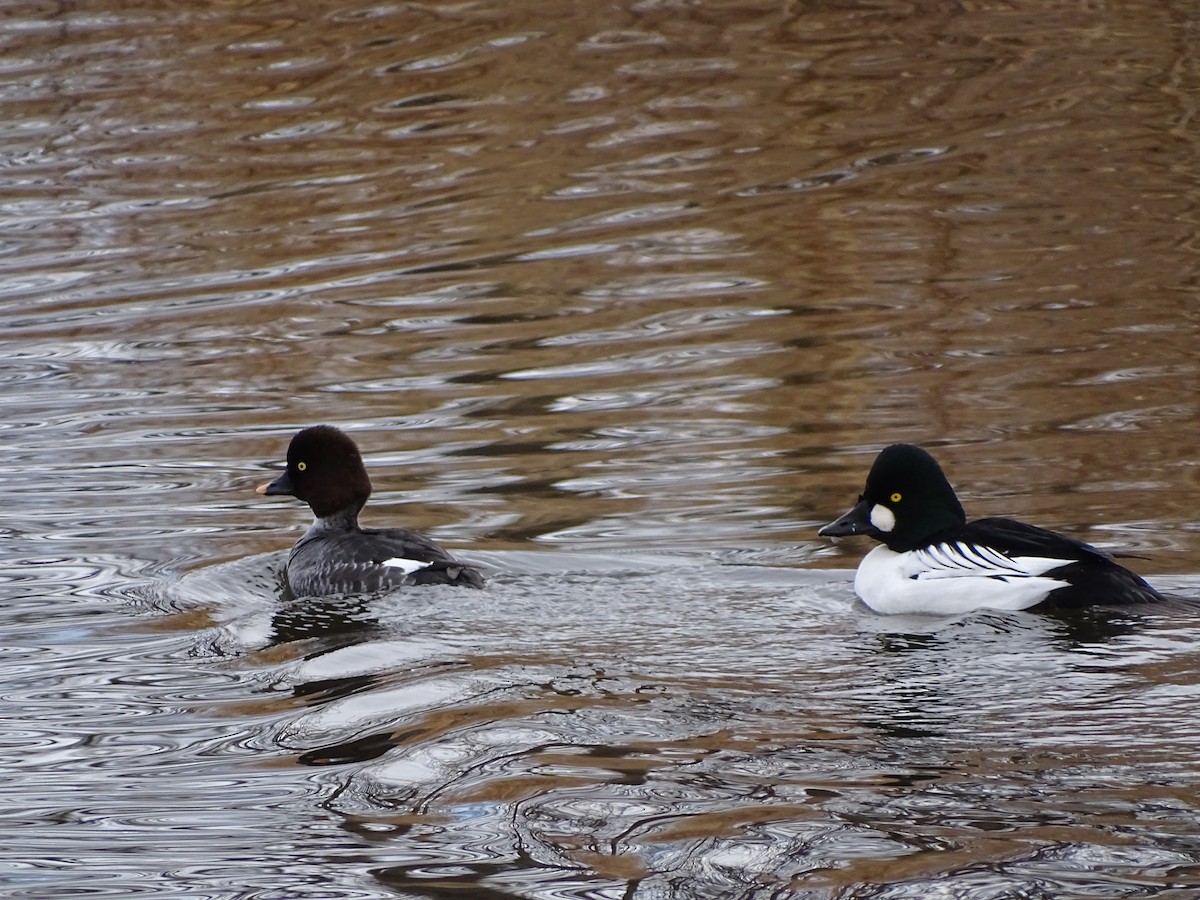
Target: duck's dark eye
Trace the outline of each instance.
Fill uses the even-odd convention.
[[[296,467],[298,472],[304,472],[307,468],[307,464],[303,461],[298,462]]]
[[[902,498],[902,494],[899,492],[893,492],[889,498],[892,503],[896,503],[900,502]]]

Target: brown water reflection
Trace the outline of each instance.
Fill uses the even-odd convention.
[[[292,3],[135,13],[29,10],[9,28],[9,163],[17,192],[4,209],[15,238],[5,269],[8,329],[35,384],[44,361],[64,359],[72,393],[21,399],[12,415],[37,421],[54,402],[80,431],[99,413],[124,418],[136,398],[157,398],[160,431],[193,426],[231,436],[205,452],[229,465],[277,456],[275,441],[242,438],[324,419],[364,425],[363,442],[459,513],[454,536],[471,543],[636,535],[639,540],[801,540],[856,487],[872,447],[899,438],[938,444],[956,480],[985,507],[1087,532],[1091,539],[1153,549],[1161,567],[1197,558],[1193,517],[1196,364],[1194,154],[1184,20],[1160,4],[1117,11],[901,8],[827,9],[745,4],[576,8]],[[220,509],[217,524],[254,528],[261,516]],[[416,507],[417,525],[446,519]],[[173,452],[188,464],[192,441]]]
[[[482,896],[484,888],[531,896],[923,896],[941,878],[964,896],[1000,896],[1014,884],[1050,895],[1141,896],[1195,883],[1194,802],[1164,786],[1195,758],[1192,622],[1084,629],[1079,623],[880,623],[851,609],[846,574],[864,548],[816,540],[814,527],[847,506],[879,445],[905,439],[935,448],[973,514],[1008,514],[1152,557],[1137,568],[1196,594],[1197,248],[1194,11],[1188,4],[811,4],[647,1],[616,4],[292,2],[242,4],[10,3],[1,25],[0,422],[7,513],[0,561],[12,654],[5,676],[28,746],[3,764],[23,775],[3,801],[35,837],[15,848],[28,892],[76,850],[116,889],[229,891],[228,871],[271,821],[301,847],[288,874],[236,866],[241,887],[297,894],[341,866],[343,895]],[[437,595],[406,610],[279,608],[269,560],[306,525],[304,510],[250,493],[296,428],[323,420],[346,426],[365,449],[377,488],[368,521],[406,523],[494,564],[495,588],[465,609]],[[153,586],[146,633],[128,629],[132,587],[189,572],[188,590]],[[97,745],[132,748],[169,771],[93,767]],[[115,859],[89,822],[148,845],[144,865]],[[97,774],[116,770],[137,789],[114,795]],[[97,796],[91,816],[72,811],[73,796]],[[193,856],[191,827],[202,827],[210,851]],[[62,843],[45,837],[49,820],[68,822]],[[245,756],[271,771],[229,772]],[[24,783],[48,792],[33,812]],[[207,781],[231,785],[214,807]]]

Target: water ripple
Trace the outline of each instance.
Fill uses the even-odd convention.
[[[0,301],[4,521],[0,528],[3,712],[0,869],[6,896],[721,898],[1184,896],[1200,891],[1197,788],[1195,437],[1196,71],[1188,52],[1193,11],[1176,2],[1004,8],[974,4],[909,16],[879,5],[541,4],[330,4],[312,16],[287,3],[146,5],[131,13],[14,5],[0,30],[5,114]],[[1016,516],[1111,546],[1156,552],[1131,564],[1183,600],[1160,610],[883,618],[854,601],[851,571],[865,547],[820,541],[813,530],[855,497],[872,454],[892,439],[933,445],[973,512]],[[376,489],[365,520],[430,532],[488,572],[487,589],[295,600],[282,583],[287,550],[311,521],[304,504],[252,493],[278,468],[291,433],[318,420],[343,424],[362,445]]]

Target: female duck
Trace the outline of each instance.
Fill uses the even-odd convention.
[[[1031,525],[1004,518],[986,518],[967,523],[963,508],[937,462],[924,449],[906,443],[886,447],[875,460],[857,505],[818,532],[821,536],[836,537],[864,534],[883,542],[862,560],[855,577],[855,591],[868,606],[881,613],[959,613],[981,608],[1021,610],[1043,603],[1060,607],[1154,602],[1164,599],[1153,587],[1095,547]]]
[[[292,550],[286,568],[288,584],[295,596],[321,596],[345,593],[373,592],[413,584],[446,584],[478,588],[484,586],[480,573],[453,558],[435,542],[413,531],[401,529],[361,529],[356,518],[371,494],[371,485],[358,448],[348,436],[333,426],[321,425],[304,429],[294,436],[287,451],[286,471],[278,478],[257,488],[259,494],[293,496],[308,503],[316,520]]]

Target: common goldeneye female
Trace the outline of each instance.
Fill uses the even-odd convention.
[[[285,472],[276,479],[255,489],[262,495],[291,495],[309,504],[316,520],[291,551],[286,568],[288,584],[295,596],[320,596],[344,593],[372,592],[411,584],[447,584],[480,588],[484,582],[479,572],[453,558],[435,542],[415,532],[402,529],[362,529],[356,521],[372,490],[358,447],[344,432],[330,425],[318,425],[299,431],[289,444]]]
[[[896,444],[883,449],[874,462],[857,505],[818,532],[821,536],[836,537],[864,534],[883,542],[864,557],[855,574],[855,592],[870,608],[882,613],[960,613],[981,608],[1020,610],[1044,602],[1057,607],[1154,602],[1164,598],[1137,575],[1114,562],[1108,554],[1089,545],[1031,525],[1004,518],[986,518],[967,523],[964,510],[937,462],[924,450],[911,444]]]

